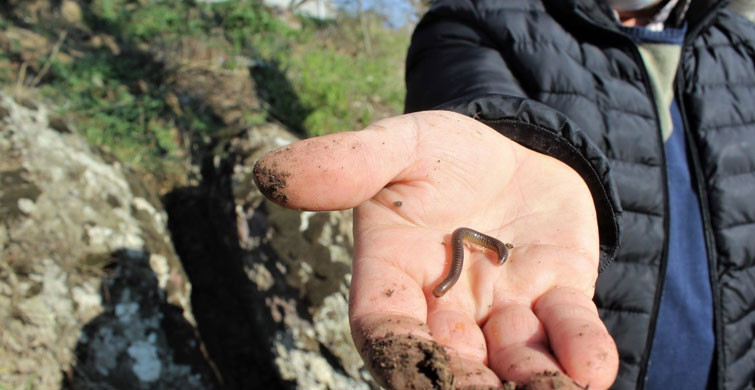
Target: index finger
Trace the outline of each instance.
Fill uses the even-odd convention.
[[[354,207],[371,198],[411,163],[416,139],[416,126],[406,115],[387,119],[374,124],[361,131],[343,132],[303,140],[270,152],[256,162],[253,171],[255,184],[265,196],[282,206],[296,209],[319,210],[341,210]]]

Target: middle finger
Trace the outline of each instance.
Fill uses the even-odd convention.
[[[499,377],[519,383],[526,383],[534,373],[543,372],[563,372],[562,368],[551,353],[546,332],[540,321],[532,311],[529,305],[521,303],[511,303],[499,308],[493,312],[483,328],[488,348],[489,366]]]

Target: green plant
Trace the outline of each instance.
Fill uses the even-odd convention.
[[[211,113],[202,110],[178,109],[167,104],[170,88],[153,56],[158,48],[189,35],[197,39],[216,39],[219,32],[230,42],[231,50],[217,72],[235,71],[248,65],[256,86],[256,93],[265,101],[266,115],[251,109],[243,115],[245,125],[259,124],[272,117],[310,135],[360,128],[378,118],[400,113],[403,105],[403,56],[409,40],[406,32],[386,28],[378,15],[367,13],[360,19],[352,15],[341,15],[335,20],[318,20],[301,16],[281,18],[255,0],[231,0],[219,3],[197,3],[191,0],[92,0],[84,19],[95,34],[105,33],[113,37],[121,49],[120,55],[101,48],[89,48],[76,55],[75,61],[65,64],[53,61],[44,90],[58,101],[65,113],[74,117],[77,128],[93,143],[110,151],[120,159],[152,171],[178,170],[185,162],[190,147],[201,150],[221,127]],[[14,76],[4,71],[4,57],[0,53],[0,81]]]
[[[207,25],[196,12],[192,12],[192,3],[184,0],[171,0],[142,2],[121,0],[93,0],[91,8],[94,18],[91,23],[100,26],[105,30],[129,43],[147,42],[157,37],[189,35],[197,35],[207,30]]]
[[[176,144],[176,131],[164,99],[165,92],[162,87],[148,84],[146,71],[140,59],[127,56],[115,57],[104,51],[90,52],[83,58],[70,64],[55,64],[52,69],[55,79],[46,89],[49,94],[58,97],[63,104],[60,109],[75,118],[79,129],[89,141],[110,151],[124,161],[157,170],[179,159],[179,150]]]
[[[289,39],[296,35],[295,31],[289,28],[277,18],[272,15],[259,1],[229,1],[214,5],[207,9],[212,11],[217,25],[223,28],[225,35],[237,51],[242,52],[247,51],[258,45],[264,45],[274,40],[282,40]]]
[[[408,44],[408,38],[406,34],[381,27],[373,27],[375,33],[370,36],[372,52],[368,53],[362,46],[364,40],[360,35],[362,30],[356,28],[357,21],[353,18],[344,20],[342,24],[315,31],[300,44],[307,49],[294,52],[288,58],[289,76],[304,106],[310,108],[310,113],[303,123],[310,135],[318,135],[335,131],[348,130],[362,127],[377,119],[377,116],[400,114],[403,104],[403,53]]]

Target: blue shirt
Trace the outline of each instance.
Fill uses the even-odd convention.
[[[667,176],[669,191],[670,223],[668,255],[666,272],[647,374],[646,390],[674,389],[706,389],[713,359],[715,344],[712,293],[699,201],[690,174],[685,138],[678,108],[675,102],[671,107],[674,130],[665,144]]]

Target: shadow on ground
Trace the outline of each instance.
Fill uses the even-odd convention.
[[[294,389],[293,383],[282,380],[279,376],[273,352],[273,340],[269,338],[275,328],[281,326],[262,314],[268,311],[264,296],[250,283],[240,260],[242,252],[238,245],[234,212],[229,182],[209,185],[216,176],[205,171],[203,185],[177,189],[166,195],[163,200],[169,217],[169,226],[176,250],[192,285],[192,305],[198,326],[209,355],[223,379],[223,389],[267,388],[272,389]],[[230,175],[220,175],[222,180]]]
[[[104,311],[84,326],[75,350],[76,364],[65,374],[61,388],[66,389],[108,389],[198,388],[207,389],[217,388],[217,383],[212,369],[203,356],[195,329],[184,317],[181,309],[166,302],[165,293],[159,286],[158,280],[149,263],[150,254],[136,250],[120,250],[113,254],[112,263],[107,269],[108,275],[102,282],[100,290]]]

